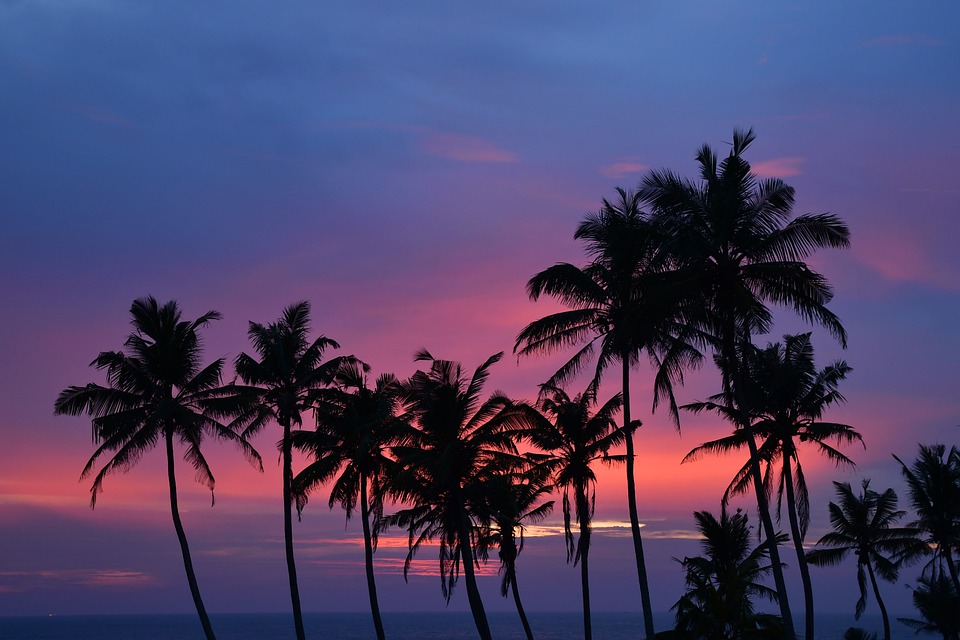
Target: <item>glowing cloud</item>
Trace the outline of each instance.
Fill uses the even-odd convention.
[[[806,159],[801,157],[785,157],[754,163],[751,166],[753,172],[760,177],[773,177],[782,178],[800,175],[801,173],[800,166],[804,163]]]
[[[604,166],[600,170],[601,174],[612,179],[618,179],[646,171],[650,168],[649,164],[643,163],[636,159],[626,158]]]

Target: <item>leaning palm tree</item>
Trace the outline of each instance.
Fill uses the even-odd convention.
[[[287,307],[278,321],[265,325],[250,321],[247,334],[259,358],[242,353],[235,359],[235,368],[238,375],[245,383],[255,388],[258,399],[257,414],[249,417],[249,424],[244,433],[247,437],[261,430],[271,421],[275,421],[283,431],[278,446],[281,454],[284,543],[295,629],[298,640],[305,638],[294,552],[292,524],[293,493],[292,449],[291,432],[293,428],[301,426],[303,413],[311,411],[317,399],[318,391],[328,385],[341,364],[350,359],[342,357],[324,361],[323,356],[327,348],[340,348],[336,342],[323,336],[310,341],[310,303],[303,301]]]
[[[623,406],[622,396],[618,393],[591,414],[591,408],[597,403],[593,387],[571,399],[561,388],[543,385],[541,394],[540,409],[548,419],[538,420],[524,435],[535,447],[551,455],[556,486],[562,490],[562,506],[568,563],[580,564],[585,640],[591,640],[592,634],[589,582],[589,555],[591,536],[591,521],[594,513],[596,476],[591,465],[598,461],[609,462],[623,461],[625,456],[612,456],[609,451],[624,444],[630,433],[640,425],[636,421],[618,428],[614,416]],[[574,519],[578,525],[578,535],[575,541],[571,525]],[[571,496],[574,504],[571,513]]]
[[[813,592],[803,544],[809,522],[809,498],[798,446],[805,443],[815,446],[818,452],[838,466],[855,466],[852,460],[830,443],[837,445],[863,441],[861,435],[850,425],[820,420],[827,408],[845,400],[837,387],[851,369],[845,362],[839,361],[817,371],[809,333],[784,336],[784,343],[773,343],[763,349],[747,344],[743,355],[750,382],[749,395],[752,435],[739,428],[732,435],[705,443],[695,448],[684,458],[684,462],[695,460],[705,453],[722,453],[747,448],[747,438],[760,437],[758,453],[765,466],[764,485],[771,488],[774,473],[779,470],[777,512],[779,519],[785,496],[789,522],[804,591],[807,636],[813,630],[814,620]],[[712,410],[736,425],[738,416],[737,408],[730,395],[718,394],[708,401],[689,404],[681,408],[697,412]],[[739,470],[724,493],[723,501],[725,505],[730,496],[748,491],[750,486],[752,461],[748,460]]]
[[[199,329],[222,316],[212,310],[192,321],[184,320],[177,302],[172,301],[160,306],[152,296],[135,300],[130,309],[133,331],[124,343],[125,351],[102,351],[90,365],[106,372],[107,386],[91,383],[84,386],[71,386],[61,392],[55,403],[56,415],[79,415],[85,413],[92,416],[93,438],[98,447],[85,466],[80,478],[86,478],[92,473],[101,457],[109,452],[114,453],[95,476],[91,490],[91,507],[95,506],[106,476],[116,472],[125,472],[138,462],[143,454],[162,440],[165,448],[171,512],[182,555],[190,591],[206,637],[212,640],[215,636],[201,597],[178,507],[175,467],[175,439],[185,446],[184,457],[196,471],[196,479],[213,491],[214,477],[200,447],[207,436],[227,440],[237,444],[249,461],[262,470],[260,457],[247,440],[219,420],[226,415],[242,409],[244,399],[221,385],[223,358],[201,367],[202,350]]]
[[[435,358],[424,349],[416,354],[416,360],[430,362],[428,371],[419,370],[400,384],[400,397],[405,403],[415,429],[403,443],[391,448],[399,464],[388,481],[388,493],[401,502],[411,505],[386,519],[385,524],[408,528],[409,546],[404,569],[405,578],[416,552],[425,541],[439,539],[439,564],[442,592],[448,603],[462,567],[470,606],[481,640],[490,640],[491,633],[476,580],[478,526],[483,523],[476,515],[486,513],[484,485],[489,478],[515,469],[524,459],[517,454],[513,433],[518,418],[511,400],[497,391],[485,400],[481,399],[482,388],[489,376],[489,368],[502,358],[503,352],[490,356],[468,379],[459,363]]]
[[[868,578],[883,619],[884,640],[890,640],[890,625],[888,615],[878,587],[877,576],[889,582],[896,582],[899,572],[898,558],[913,555],[922,543],[918,538],[916,530],[909,527],[896,527],[892,526],[907,512],[897,509],[897,495],[890,487],[881,494],[869,489],[869,480],[864,479],[860,495],[855,495],[849,483],[834,482],[839,503],[829,502],[829,519],[833,530],[822,537],[807,555],[807,562],[817,566],[837,566],[852,550],[857,557],[857,578],[860,592],[855,611],[855,618],[859,620],[866,607],[868,594],[867,583]]]
[[[671,637],[717,640],[736,640],[785,638],[781,621],[774,616],[756,611],[755,600],[760,597],[775,602],[776,592],[760,582],[772,569],[768,560],[768,548],[765,544],[753,548],[747,516],[738,510],[732,517],[723,506],[719,520],[709,511],[698,511],[693,514],[702,537],[701,546],[705,555],[685,558],[680,563],[685,570],[687,591],[674,606],[676,623],[675,632]]]
[[[557,264],[533,276],[527,284],[528,295],[535,301],[545,294],[556,298],[568,308],[530,323],[518,335],[514,349],[518,356],[537,355],[577,347],[572,357],[546,382],[546,386],[557,386],[573,378],[595,358],[595,372],[590,386],[595,396],[604,371],[619,363],[623,404],[623,425],[631,425],[630,374],[645,351],[657,371],[651,402],[655,410],[663,398],[669,402],[671,416],[679,428],[673,384],[682,383],[684,369],[699,365],[702,356],[693,344],[698,335],[692,332],[684,317],[694,305],[685,310],[679,305],[685,300],[669,272],[671,261],[662,239],[641,210],[638,195],[618,188],[619,199],[612,203],[605,199],[599,212],[586,216],[578,227],[574,237],[585,242],[591,263],[582,268],[566,263]],[[636,498],[634,442],[631,429],[625,440],[627,498],[647,638],[654,636],[652,612]]]
[[[497,548],[500,563],[501,583],[500,587],[501,595],[505,597],[511,593],[527,639],[533,640],[533,632],[521,601],[517,578],[517,560],[524,547],[524,535],[528,525],[539,523],[552,512],[554,500],[544,501],[553,489],[550,467],[533,454],[527,454],[531,465],[519,473],[496,474],[488,481],[484,490],[488,498],[485,506],[490,510],[482,519],[486,521],[479,542],[478,553],[485,559],[490,548]]]
[[[730,154],[721,161],[708,145],[703,145],[697,154],[701,180],[695,183],[668,170],[654,170],[643,179],[639,192],[641,200],[652,207],[653,221],[669,240],[669,249],[688,294],[708,311],[702,328],[713,337],[713,348],[719,359],[724,392],[730,394],[738,410],[737,425],[752,434],[747,403],[749,380],[738,356],[756,334],[768,333],[774,320],[767,301],[792,308],[805,319],[817,322],[845,344],[845,332],[838,318],[825,307],[833,293],[825,278],[804,262],[817,248],[828,247],[842,248],[849,246],[849,229],[833,214],[806,214],[793,218],[794,189],[778,178],[758,179],[743,156],[755,137],[753,131],[735,130]],[[779,556],[775,532],[763,486],[760,461],[753,437],[746,440],[754,463],[751,472],[763,532],[768,542],[781,613],[788,633],[795,632]]]
[[[406,436],[409,426],[405,421],[398,395],[398,382],[392,374],[385,374],[378,377],[373,388],[369,387],[366,377],[368,368],[360,362],[349,362],[342,365],[335,377],[334,385],[317,404],[317,430],[296,430],[291,435],[292,446],[310,455],[312,460],[293,480],[293,490],[299,514],[307,503],[310,492],[333,479],[328,506],[341,505],[348,521],[359,504],[364,544],[365,566],[369,599],[377,639],[383,640],[385,636],[378,602],[372,557],[377,547],[377,534],[383,518],[383,482],[397,464],[388,454],[389,448]]]
[[[911,525],[920,530],[930,546],[925,549],[932,552],[934,565],[946,564],[955,593],[960,593],[957,564],[953,554],[960,545],[960,450],[952,446],[948,452],[943,444],[920,445],[918,456],[911,466],[907,466],[898,456],[893,456],[901,466],[902,473],[907,482],[911,504],[919,518]]]

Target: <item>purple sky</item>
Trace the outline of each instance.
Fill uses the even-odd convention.
[[[957,171],[960,165],[959,7],[952,2],[911,3],[615,2],[588,6],[573,2],[395,3],[137,3],[0,1],[0,122],[0,300],[0,614],[186,612],[192,610],[166,503],[161,451],[152,452],[128,475],[109,477],[96,511],[88,510],[88,483],[76,481],[92,449],[88,419],[52,417],[53,398],[68,385],[102,380],[87,365],[101,350],[118,349],[129,330],[127,308],[140,295],[179,300],[189,318],[215,308],[226,316],[205,333],[209,359],[247,351],[246,322],[271,322],[291,301],[310,299],[316,328],[380,370],[407,376],[420,346],[472,369],[492,353],[510,349],[520,327],[557,307],[527,302],[523,285],[532,274],[558,261],[584,261],[572,230],[619,185],[632,189],[647,168],[665,166],[693,177],[695,149],[705,141],[723,153],[734,127],[754,127],[759,137],[747,156],[762,175],[783,177],[797,189],[797,213],[830,211],[843,217],[854,234],[850,251],[817,254],[813,262],[837,288],[833,304],[851,335],[846,353],[820,331],[814,333],[820,366],[842,356],[855,368],[843,389],[849,402],[827,417],[857,426],[868,448],[848,450],[859,470],[840,472],[808,456],[813,506],[810,542],[824,533],[833,479],[904,490],[891,452],[911,458],[918,442],[956,442],[960,419],[960,268]],[[234,450],[208,448],[218,481],[216,508],[186,468],[181,476],[182,509],[204,596],[211,611],[287,611],[274,432],[256,440],[268,469],[260,476]],[[668,610],[682,591],[682,574],[671,558],[695,553],[691,511],[718,508],[722,488],[742,460],[732,457],[679,466],[688,449],[729,429],[710,417],[686,418],[679,437],[663,416],[649,416],[649,374],[637,375],[634,409],[646,423],[638,438],[640,502],[657,610]],[[366,610],[358,527],[316,495],[295,530],[306,610]],[[596,609],[639,611],[619,470],[602,474],[591,565]],[[529,610],[575,609],[579,603],[578,572],[565,564],[559,512],[521,555],[519,575]],[[375,559],[384,610],[443,608],[432,549],[424,549],[408,586],[399,574],[403,539],[387,537]],[[528,398],[560,361],[506,359],[495,367],[489,388]],[[853,563],[836,570],[813,570],[821,610],[852,612],[857,590]],[[704,369],[678,395],[683,402],[707,397],[720,383],[713,369]],[[898,586],[882,585],[892,612],[908,610],[912,568]],[[493,576],[481,580],[488,608],[506,609]],[[786,313],[769,340],[806,328]],[[450,608],[467,608],[461,585]],[[794,567],[792,600],[802,601]]]

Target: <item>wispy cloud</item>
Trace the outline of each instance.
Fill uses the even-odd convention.
[[[486,163],[514,163],[519,160],[514,153],[498,146],[489,140],[479,137],[446,132],[432,132],[425,135],[421,141],[422,148],[427,154],[465,162]]]
[[[600,168],[600,173],[606,177],[613,179],[620,179],[632,175],[638,174],[648,170],[651,166],[635,158],[623,158]]]
[[[120,587],[127,588],[156,583],[155,577],[148,573],[119,569],[106,569],[94,570],[82,569],[21,571],[0,571],[0,576],[16,584],[6,585],[9,590],[22,590],[41,587],[47,582],[51,581],[79,585],[95,587]]]
[[[761,177],[773,177],[782,178],[801,175],[801,165],[807,160],[802,157],[787,157],[779,158],[753,163],[751,167],[754,173]]]

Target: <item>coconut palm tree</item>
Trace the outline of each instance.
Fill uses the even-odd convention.
[[[849,483],[833,482],[839,503],[829,502],[829,519],[833,530],[817,540],[816,548],[807,553],[807,561],[816,566],[833,566],[839,564],[852,550],[857,557],[857,578],[860,592],[855,611],[855,618],[859,620],[866,607],[868,594],[867,583],[868,578],[883,619],[884,640],[890,640],[889,618],[878,587],[877,576],[889,582],[896,582],[899,572],[897,558],[914,553],[921,543],[914,528],[892,526],[907,512],[897,509],[897,494],[890,488],[879,494],[869,488],[869,479],[864,479],[860,495],[855,495]]]
[[[327,391],[317,405],[317,430],[298,430],[291,433],[291,445],[311,456],[312,460],[293,480],[292,488],[299,514],[306,505],[310,492],[333,479],[329,501],[329,507],[339,504],[345,511],[348,521],[359,504],[363,535],[365,564],[368,592],[377,640],[383,640],[385,636],[379,609],[374,573],[373,558],[377,543],[377,533],[383,518],[383,482],[397,464],[388,454],[389,447],[401,440],[409,428],[403,417],[402,407],[398,397],[398,382],[392,374],[385,374],[378,377],[373,388],[369,387],[366,376],[369,368],[359,362],[347,362],[340,367],[334,380],[335,387]]]
[[[901,466],[902,473],[907,482],[911,504],[919,518],[910,525],[918,528],[933,549],[933,563],[946,564],[955,593],[960,593],[957,565],[953,553],[960,545],[960,451],[954,446],[948,452],[943,444],[920,445],[918,457],[909,468],[897,455],[893,456]],[[929,546],[923,549],[929,553]]]
[[[213,437],[234,442],[251,463],[263,470],[260,457],[247,440],[221,421],[225,415],[242,410],[245,397],[221,385],[222,358],[205,366],[201,366],[202,350],[199,329],[222,316],[212,310],[192,321],[183,319],[178,303],[170,301],[161,306],[152,296],[135,300],[130,309],[133,331],[124,343],[125,351],[102,351],[90,365],[106,372],[107,386],[94,383],[69,387],[60,393],[55,403],[56,415],[92,415],[93,438],[98,447],[83,469],[81,479],[91,475],[103,455],[113,453],[96,474],[91,489],[91,507],[95,506],[106,477],[116,472],[125,472],[137,463],[144,453],[162,441],[165,449],[171,512],[192,597],[206,637],[212,640],[215,636],[202,600],[179,511],[175,470],[175,439],[185,446],[184,459],[194,468],[197,481],[214,491],[214,477],[201,448],[205,438]]]
[[[405,578],[413,558],[424,541],[440,539],[439,562],[442,592],[448,603],[462,567],[470,606],[481,640],[490,640],[491,634],[476,579],[478,529],[487,510],[484,485],[492,476],[510,472],[523,462],[516,449],[512,431],[520,421],[512,401],[497,391],[484,401],[481,394],[491,366],[502,358],[502,352],[491,356],[468,378],[459,363],[434,358],[427,350],[421,350],[414,358],[431,363],[428,370],[419,370],[408,379],[400,382],[400,398],[405,402],[415,430],[404,442],[392,448],[399,465],[388,481],[388,493],[399,501],[411,505],[386,519],[385,524],[408,528],[410,542],[404,569]]]
[[[805,443],[815,446],[819,453],[839,466],[855,466],[853,461],[829,443],[846,444],[863,441],[859,433],[849,425],[820,420],[827,408],[845,400],[837,387],[851,369],[844,361],[838,361],[820,370],[816,369],[810,333],[784,336],[784,342],[770,344],[764,349],[746,344],[744,356],[749,378],[749,405],[753,435],[760,439],[758,453],[765,466],[764,486],[772,487],[774,473],[779,470],[777,512],[779,519],[785,495],[788,517],[804,590],[807,637],[811,635],[814,625],[814,609],[813,592],[803,544],[809,521],[809,498],[798,447]],[[732,435],[697,446],[684,458],[684,462],[694,460],[706,453],[722,453],[747,448],[747,439],[753,436],[738,428]],[[736,425],[738,413],[732,398],[719,393],[708,401],[689,404],[682,408],[696,412],[712,410]],[[747,492],[750,486],[752,461],[748,460],[739,470],[725,492],[723,499],[725,505],[731,495]]]
[[[781,621],[775,616],[757,612],[754,601],[758,598],[776,601],[776,592],[760,582],[771,570],[768,559],[768,547],[764,544],[753,548],[747,516],[739,510],[731,517],[723,506],[719,520],[709,511],[698,511],[693,514],[702,537],[701,546],[705,555],[678,560],[686,572],[687,591],[673,607],[676,612],[675,633],[670,637],[712,640],[733,640],[785,638]]]
[[[668,251],[691,298],[703,306],[706,312],[703,330],[713,336],[713,349],[719,360],[724,392],[730,394],[738,409],[738,425],[751,434],[750,418],[746,398],[749,393],[747,376],[738,356],[754,335],[769,332],[774,318],[767,302],[789,307],[805,319],[820,324],[845,345],[845,332],[838,318],[825,307],[832,297],[832,290],[823,276],[809,268],[805,261],[815,250],[825,247],[843,248],[849,246],[849,229],[833,214],[805,214],[793,218],[794,189],[778,178],[758,179],[743,155],[755,138],[753,131],[734,130],[731,152],[722,161],[708,145],[702,145],[697,154],[701,180],[696,183],[668,170],[653,170],[643,179],[639,192],[641,201],[651,207],[652,221],[668,239]],[[763,488],[760,461],[753,438],[746,439],[753,463],[751,473],[763,530],[768,541],[781,612],[788,633],[793,633],[794,627],[778,551],[772,541],[777,539]]]
[[[310,304],[304,300],[286,307],[278,321],[265,325],[250,321],[248,327],[248,336],[257,354],[257,359],[243,352],[235,359],[235,368],[238,375],[246,384],[256,388],[258,402],[256,415],[251,415],[244,436],[250,436],[261,430],[272,420],[280,426],[282,433],[278,446],[281,454],[284,543],[295,629],[298,640],[305,638],[294,552],[292,524],[293,493],[292,446],[291,431],[302,424],[303,413],[311,411],[316,402],[319,391],[330,383],[341,364],[350,359],[342,357],[323,361],[324,352],[329,348],[340,348],[336,342],[323,336],[310,341]]]
[[[898,618],[899,621],[914,629],[916,633],[940,634],[944,640],[960,640],[960,599],[953,587],[952,579],[947,575],[939,571],[934,577],[921,576],[918,581],[918,587],[913,590],[912,601],[922,619],[906,618]]]
[[[630,375],[644,350],[656,369],[652,403],[654,410],[663,398],[669,402],[671,416],[679,429],[673,385],[682,382],[684,369],[699,365],[702,356],[693,345],[697,337],[684,318],[687,311],[678,306],[686,299],[676,294],[683,291],[669,278],[670,257],[655,227],[650,225],[640,207],[638,195],[618,188],[619,199],[614,202],[604,200],[599,212],[585,216],[573,237],[586,243],[586,250],[592,261],[583,269],[568,263],[557,264],[533,276],[527,284],[527,291],[532,301],[549,294],[569,308],[530,323],[518,335],[514,350],[520,356],[549,353],[574,346],[578,347],[573,356],[546,382],[546,386],[557,386],[574,377],[595,357],[595,371],[591,386],[595,396],[603,373],[615,363],[620,365],[624,425],[631,424]],[[635,453],[631,429],[625,439],[627,498],[647,638],[654,636],[653,621],[637,506],[634,466]]]
[[[551,455],[555,484],[562,492],[562,506],[568,562],[580,565],[585,640],[591,640],[592,634],[589,582],[589,554],[591,535],[591,522],[594,511],[596,476],[591,466],[598,461],[609,462],[623,461],[626,456],[612,456],[609,451],[624,444],[630,433],[640,425],[637,421],[618,428],[614,416],[623,406],[622,396],[618,393],[591,414],[591,409],[596,403],[593,387],[571,399],[561,388],[543,385],[539,407],[546,419],[537,421],[524,435],[537,448]],[[574,539],[572,523],[575,519],[578,527],[578,536]]]
[[[503,597],[511,593],[528,640],[533,640],[533,633],[521,601],[517,579],[517,560],[524,547],[524,534],[528,525],[539,523],[552,512],[554,500],[543,500],[553,489],[550,467],[531,453],[530,466],[519,473],[499,474],[490,478],[484,489],[488,499],[486,505],[490,512],[482,518],[487,521],[483,528],[483,534],[479,539],[478,554],[485,560],[491,548],[497,548],[500,563],[501,583],[500,590]]]

